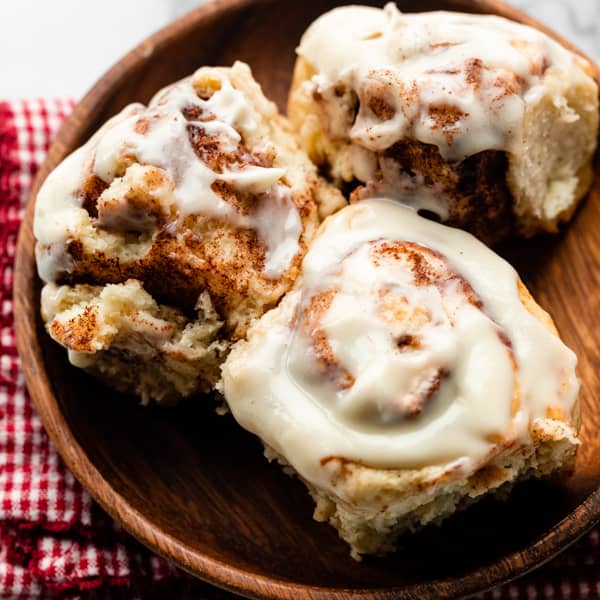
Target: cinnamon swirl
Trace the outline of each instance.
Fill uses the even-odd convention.
[[[560,340],[550,317],[535,303],[511,266],[471,235],[422,218],[411,209],[386,199],[365,199],[328,218],[303,261],[301,277],[280,304],[251,326],[247,339],[234,348],[223,366],[223,392],[236,421],[262,439],[268,456],[290,466],[306,484],[317,505],[314,518],[329,521],[352,547],[353,554],[389,552],[400,534],[444,518],[486,494],[506,491],[516,480],[572,467],[578,440],[578,382],[575,372],[576,357]]]
[[[289,131],[289,124],[263,95],[246,64],[237,63],[231,68],[200,68],[194,75],[158,92],[148,106],[132,104],[103,126],[85,145],[66,159],[48,178],[37,196],[34,225],[38,271],[49,287],[42,296],[42,309],[50,335],[69,350],[72,361],[106,380],[110,384],[148,400],[171,401],[212,387],[219,377],[219,366],[229,343],[243,337],[249,323],[274,305],[294,283],[302,257],[323,216],[345,203],[339,192],[322,180]]]
[[[441,221],[467,229],[490,244],[510,234],[530,235],[540,231],[555,231],[559,223],[567,221],[592,182],[592,160],[598,134],[598,89],[588,64],[537,30],[497,17],[446,12],[401,14],[391,2],[383,10],[359,5],[334,9],[313,22],[301,41],[287,110],[311,159],[330,171],[337,182],[354,182],[353,200],[383,195],[414,203],[414,190],[426,190],[417,195],[416,207],[436,214]]]

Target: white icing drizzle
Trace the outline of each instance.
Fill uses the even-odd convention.
[[[387,199],[373,199],[351,205],[329,218],[303,261],[303,278],[278,308],[268,313],[250,330],[249,341],[233,351],[223,369],[224,394],[235,419],[282,455],[308,481],[331,490],[326,458],[339,457],[382,468],[416,468],[460,462],[466,469],[476,469],[496,451],[498,440],[528,440],[531,421],[545,417],[550,405],[571,414],[578,392],[575,355],[523,306],[517,289],[518,276],[512,267],[470,234],[426,220],[410,209]],[[382,260],[375,266],[372,253],[390,241],[411,242],[442,256],[431,260],[447,265],[457,277],[427,285],[417,285],[403,260]],[[319,319],[321,328],[340,367],[354,378],[351,386],[338,386],[339,374],[323,371],[310,336],[315,334],[315,325],[304,317],[312,298],[335,289],[334,299]],[[421,391],[427,374],[446,370],[439,387],[423,406],[420,414],[407,417],[407,402]],[[409,319],[382,310],[382,296],[396,303],[404,298],[413,314]],[[419,347],[405,351],[398,348],[398,339],[407,334],[419,335]],[[480,303],[468,300],[460,276],[469,284]],[[519,399],[518,409],[512,405],[516,393]]]
[[[220,149],[227,152],[235,151],[242,139],[240,132],[254,132],[257,126],[255,110],[241,91],[235,89],[227,76],[221,73],[221,86],[207,101],[198,97],[193,85],[193,76],[159,91],[146,108],[139,104],[129,106],[107,124],[84,146],[71,155],[51,174],[38,194],[34,227],[35,235],[41,245],[39,271],[43,280],[52,281],[64,265],[53,259],[57,252],[50,252],[46,249],[54,244],[62,247],[86,216],[77,193],[83,184],[87,166],[92,161],[92,172],[108,184],[116,177],[124,155],[130,155],[139,162],[164,169],[174,179],[173,193],[180,216],[201,215],[225,221],[238,228],[254,229],[267,248],[263,273],[268,277],[280,277],[299,250],[299,240],[302,230],[302,224],[288,187],[281,182],[286,169],[239,164],[221,173],[215,172],[197,156],[188,136],[188,128],[195,125],[217,139]],[[225,181],[239,191],[259,195],[256,211],[244,216],[212,190],[212,186],[216,181]],[[203,120],[185,119],[182,110],[198,108]],[[136,129],[142,119],[146,122],[146,130],[138,133]],[[205,120],[205,116],[213,116],[212,120]]]
[[[405,138],[437,146],[445,159],[458,161],[484,150],[512,150],[519,142],[525,104],[537,102],[544,92],[544,71],[551,68],[559,69],[575,84],[587,77],[579,66],[580,59],[539,31],[499,17],[448,12],[401,14],[392,2],[381,9],[359,6],[348,6],[335,9],[319,17],[305,33],[297,51],[317,72],[311,82],[304,82],[320,93],[328,104],[335,104],[335,94],[330,93],[336,84],[342,83],[356,92],[361,103],[358,115],[349,133],[350,140],[371,151],[378,152]],[[393,109],[393,116],[378,116],[367,106],[374,95],[384,98],[387,105]],[[336,123],[347,123],[345,115],[331,115],[330,135],[349,136],[345,126],[336,127]],[[450,107],[457,115],[456,120],[438,121],[431,109],[436,107],[443,111]],[[361,156],[354,172],[361,172]],[[329,105],[327,114],[336,112]]]
[[[36,200],[33,227],[34,236],[37,240],[36,251],[36,259],[39,276],[45,282],[55,281],[61,272],[69,272],[72,267],[72,259],[65,249],[65,245],[71,236],[87,222],[89,215],[81,206],[81,199],[77,197],[77,192],[83,185],[92,160],[95,147],[104,134],[123,121],[142,112],[145,108],[140,104],[131,104],[105,123],[85,144],[70,155],[53,171],[49,174],[39,191]]]

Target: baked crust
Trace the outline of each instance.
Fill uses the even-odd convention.
[[[191,77],[160,92],[148,107],[133,105],[103,127],[89,143],[56,168],[38,197],[36,217],[39,233],[56,218],[53,201],[68,209],[61,238],[50,243],[37,241],[38,268],[52,291],[42,296],[42,308],[51,337],[71,351],[73,360],[120,390],[167,402],[211,389],[219,377],[219,366],[232,342],[243,338],[250,323],[276,304],[295,281],[304,254],[322,219],[346,203],[338,190],[324,181],[297,143],[286,120],[264,96],[246,64],[237,63],[231,68],[202,67]],[[157,336],[148,329],[129,345],[127,339],[144,310],[129,302],[125,315],[109,315],[123,305],[106,298],[131,294],[133,285],[156,305],[146,315],[166,314],[164,321],[178,336],[182,327],[197,325],[209,333],[190,342],[190,369],[184,369],[185,351],[169,335]],[[142,390],[130,372],[133,364],[149,374]],[[211,318],[198,313],[198,302],[209,302]],[[64,297],[60,307],[43,304],[58,293]],[[270,256],[281,254],[276,270],[269,267]],[[149,358],[160,365],[152,375],[152,365],[143,366]],[[151,145],[150,160],[138,149]],[[195,179],[183,177],[196,168],[199,175]],[[133,122],[121,142],[120,131]],[[191,200],[198,208],[184,210]],[[204,368],[197,358],[204,352]],[[184,105],[175,104],[184,93]],[[105,328],[120,329],[108,335]],[[107,155],[113,163],[106,169]]]
[[[297,57],[288,102],[288,114],[298,133],[303,147],[312,159],[341,186],[353,192],[353,198],[396,197],[405,203],[424,191],[437,198],[438,206],[431,210],[443,222],[466,229],[490,245],[510,235],[531,236],[541,231],[556,232],[560,224],[568,221],[591,185],[592,162],[598,135],[598,86],[589,75],[589,65],[580,58],[570,67],[580,75],[571,82],[572,74],[546,60],[538,64],[527,41],[515,38],[511,43],[531,64],[530,77],[544,84],[536,99],[525,102],[518,136],[512,141],[510,150],[483,150],[457,160],[444,160],[436,146],[410,137],[395,140],[384,149],[367,150],[363,139],[351,139],[350,132],[363,115],[378,125],[396,120],[395,95],[399,95],[407,106],[419,105],[416,114],[451,147],[466,115],[461,113],[451,95],[444,100],[421,105],[416,87],[398,81],[390,74],[395,64],[381,65],[350,85],[344,81],[329,80],[301,55]],[[462,75],[469,88],[466,94],[476,93],[488,69],[481,58],[475,57],[464,62]],[[505,90],[503,95],[525,97],[528,88],[520,77],[505,70],[498,77],[494,89]],[[393,94],[390,86],[400,86]]]
[[[347,208],[324,223],[304,263],[304,272],[293,291],[251,327],[247,340],[237,344],[223,366],[223,392],[238,423],[262,438],[267,459],[278,461],[289,475],[299,476],[316,502],[315,519],[329,522],[350,545],[354,556],[392,552],[399,536],[429,524],[437,524],[485,495],[505,496],[516,481],[571,472],[579,443],[580,411],[573,355],[561,344],[559,354],[529,353],[523,347],[552,346],[559,336],[554,323],[507,264],[504,271],[484,257],[493,253],[462,232],[443,228],[385,200],[368,200]],[[433,349],[443,335],[445,341],[454,336],[468,345],[459,347],[463,363],[450,351],[437,355]],[[463,414],[478,415],[463,429],[444,428],[449,422],[457,423]],[[538,375],[546,373],[551,385],[539,389]],[[458,448],[474,431],[477,443]],[[438,455],[438,439],[453,448]],[[314,436],[314,446],[304,447],[306,434]],[[486,429],[484,415],[492,414],[493,425]],[[504,363],[507,375],[493,379]],[[484,356],[493,356],[489,371]],[[496,397],[492,385],[504,390]],[[481,313],[488,321],[473,320]],[[460,329],[468,321],[474,329]],[[487,288],[487,279],[499,284]],[[340,346],[351,338],[349,348]]]

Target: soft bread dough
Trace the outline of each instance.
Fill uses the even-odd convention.
[[[232,341],[243,338],[249,323],[276,304],[295,281],[302,257],[322,218],[346,202],[338,191],[321,179],[291,133],[288,123],[264,96],[246,64],[237,63],[231,68],[202,67],[192,76],[158,92],[148,106],[130,105],[108,122],[83,146],[66,159],[48,178],[37,196],[34,225],[38,271],[49,287],[42,296],[42,309],[50,336],[67,348],[74,363],[91,371],[116,388],[140,395],[144,400],[171,401],[212,388],[219,375],[219,365]],[[84,344],[81,332],[89,330]],[[145,374],[138,383],[136,373]]]
[[[592,162],[598,135],[598,89],[589,64],[538,31],[499,17],[443,12],[401,14],[392,3],[382,10],[363,6],[341,7],[324,14],[312,24],[301,39],[287,110],[308,155],[339,181],[355,182],[354,200],[382,195],[391,196],[437,215],[443,221],[470,231],[487,242],[494,242],[512,233],[531,235],[540,231],[555,232],[559,224],[568,220],[592,182]]]
[[[470,234],[429,221],[389,199],[369,199],[345,208],[326,220],[304,260],[301,278],[278,306],[251,326],[247,341],[238,343],[223,366],[223,393],[233,415],[242,426],[262,438],[268,458],[274,458],[299,475],[317,503],[316,518],[332,523],[356,553],[381,553],[393,549],[398,534],[444,518],[487,493],[503,493],[517,480],[571,468],[578,442],[578,382],[575,372],[576,357],[560,340],[550,317],[536,304],[512,267]]]

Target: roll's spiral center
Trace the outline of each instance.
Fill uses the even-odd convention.
[[[338,266],[323,275],[318,285],[307,289],[300,305],[288,365],[292,375],[300,386],[311,391],[312,396],[328,404],[338,419],[359,430],[369,430],[375,427],[402,427],[409,421],[419,421],[428,411],[440,415],[467,391],[460,383],[468,371],[494,368],[489,361],[482,365],[473,359],[472,350],[465,354],[463,341],[487,330],[486,338],[502,361],[511,360],[512,350],[497,326],[484,312],[483,304],[467,281],[453,269],[442,255],[417,243],[389,240],[373,240],[362,244],[346,255]]]

